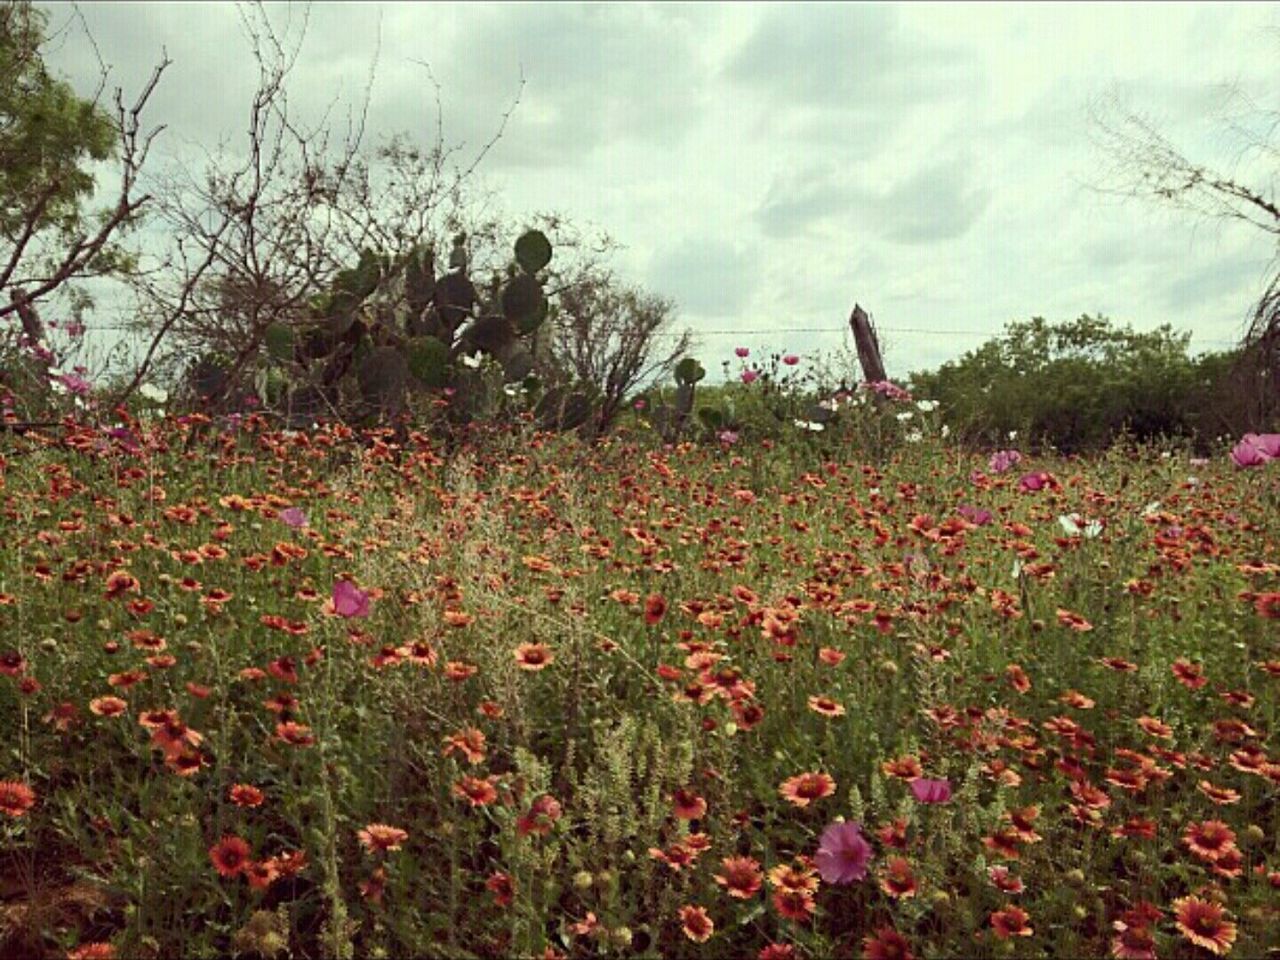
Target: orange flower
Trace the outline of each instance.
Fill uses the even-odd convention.
[[[514,654],[517,664],[522,670],[537,671],[545,668],[555,659],[549,647],[541,643],[523,643],[516,650]]]
[[[259,890],[266,890],[281,875],[273,859],[249,863],[244,870],[245,877],[252,889]]]
[[[656,594],[652,594],[646,598],[644,609],[644,617],[647,624],[652,625],[658,624],[663,618],[667,610],[667,601],[660,595]]]
[[[777,912],[785,918],[800,923],[806,923],[814,914],[815,906],[812,894],[803,890],[779,889],[772,894],[772,902]]]
[[[251,849],[248,843],[238,836],[225,835],[209,851],[210,858],[216,871],[225,878],[231,878],[243,872],[248,866],[250,862]]]
[[[913,960],[914,956],[911,952],[908,941],[892,927],[885,926],[877,929],[874,935],[864,936],[862,957],[866,960]]]
[[[33,789],[25,783],[14,781],[0,781],[0,811],[14,818],[23,816],[36,802],[36,795]]]
[[[296,746],[306,746],[315,744],[315,738],[308,726],[291,721],[276,724],[276,738],[286,743]]]
[[[453,794],[459,798],[467,800],[471,807],[487,806],[498,798],[493,775],[482,779],[464,775],[453,787]]]
[[[885,864],[879,884],[884,893],[894,899],[905,899],[914,896],[917,891],[917,885],[909,861],[902,857],[892,857]]]
[[[673,797],[674,814],[677,818],[685,820],[695,820],[705,816],[707,808],[705,799],[686,788],[679,788],[674,792]]]
[[[701,943],[709,939],[714,931],[714,924],[707,914],[705,908],[698,906],[685,906],[680,909],[680,917],[684,934],[691,940]]]
[[[1014,936],[1028,937],[1032,935],[1034,931],[1028,924],[1029,916],[1025,911],[1015,906],[1007,906],[1001,910],[993,912],[989,918],[995,935],[1000,939],[1007,939]]]
[[[1205,686],[1208,681],[1203,675],[1203,669],[1200,665],[1195,664],[1184,658],[1179,658],[1172,664],[1171,669],[1177,680],[1189,689],[1195,690]]]
[[[408,839],[408,833],[402,829],[381,823],[371,823],[358,832],[358,837],[365,848],[370,852],[381,852],[396,851],[400,849],[403,842]]]
[[[443,755],[448,756],[456,751],[462,753],[472,766],[480,763],[486,758],[486,736],[480,729],[468,727],[445,738],[444,743]]]
[[[510,905],[513,901],[515,893],[515,885],[509,874],[497,870],[487,878],[485,886],[494,896],[495,902],[498,906],[505,907]]]
[[[97,716],[114,717],[123,714],[128,708],[127,701],[114,696],[97,697],[89,703],[89,710]]]
[[[1189,824],[1183,836],[1183,842],[1194,855],[1211,863],[1215,862],[1225,856],[1228,851],[1235,849],[1236,834],[1229,826],[1221,821],[1211,820]]]
[[[917,757],[909,755],[882,763],[881,768],[885,776],[891,777],[908,781],[923,778],[923,769]]]
[[[780,785],[780,794],[796,807],[806,807],[814,800],[830,796],[835,791],[835,781],[828,774],[820,772],[807,772],[789,778]]]
[[[808,701],[808,707],[815,712],[830,717],[837,717],[845,714],[845,707],[828,696],[809,696]]]
[[[1087,632],[1093,629],[1092,624],[1082,616],[1071,611],[1060,608],[1056,610],[1056,615],[1059,623],[1070,628],[1076,632]]]
[[[74,948],[67,953],[67,960],[114,960],[117,956],[115,948],[111,943],[98,941],[82,944]]]
[[[727,857],[722,860],[723,874],[716,874],[713,878],[717,884],[725,887],[729,896],[740,899],[750,899],[758,893],[762,885],[762,876],[759,863],[753,857]]]
[[[1136,722],[1145,732],[1151,736],[1162,739],[1170,739],[1173,731],[1171,727],[1156,718],[1147,716],[1143,716],[1138,718]]]
[[[1233,789],[1217,786],[1206,780],[1200,780],[1197,785],[1198,789],[1214,803],[1220,805],[1229,805],[1238,802],[1242,795]]]
[[[261,790],[251,785],[238,783],[231,786],[229,793],[229,800],[238,806],[247,807],[256,807],[262,804],[264,800],[264,795]]]
[[[1222,956],[1229,952],[1237,934],[1236,925],[1224,919],[1226,910],[1220,905],[1191,895],[1174,901],[1172,907],[1175,913],[1175,922],[1178,930],[1190,942],[1218,956]]]

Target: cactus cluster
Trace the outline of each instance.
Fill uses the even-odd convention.
[[[694,407],[696,384],[706,377],[706,372],[702,365],[693,357],[685,357],[675,367],[674,374],[676,389],[671,403],[657,402],[646,407],[649,421],[667,442],[673,442],[679,438],[684,430]]]
[[[332,410],[367,421],[392,418],[406,411],[413,393],[449,389],[453,414],[464,421],[481,409],[496,367],[503,385],[517,384],[536,392],[534,341],[551,310],[540,276],[552,259],[552,244],[542,232],[530,229],[515,240],[513,261],[482,295],[470,277],[465,234],[455,237],[446,272],[437,277],[434,250],[417,247],[398,260],[365,250],[356,266],[339,272],[329,290],[310,300],[308,321],[297,325],[276,324],[266,329],[263,341],[271,369],[263,393],[289,413],[290,420],[305,422]],[[543,394],[534,411],[539,422],[547,428],[571,429],[587,421],[592,407],[586,394],[558,387]]]

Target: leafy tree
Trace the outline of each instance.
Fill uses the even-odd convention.
[[[1085,315],[1072,322],[1051,324],[1042,318],[1008,324],[1003,334],[933,372],[914,373],[911,381],[914,395],[940,401],[948,424],[962,439],[989,444],[1005,443],[1014,430],[1027,442],[1048,444],[1068,453],[1101,448],[1126,431],[1141,439],[1180,435],[1203,435],[1220,428],[1208,421],[1213,388],[1204,382],[1208,373],[1220,371],[1222,364],[1188,356],[1189,334],[1176,333],[1167,324],[1147,333],[1116,326],[1105,318]]]
[[[160,63],[132,107],[125,107],[120,90],[116,90],[114,115],[101,105],[102,87],[91,99],[84,98],[47,70],[41,51],[46,39],[47,15],[24,0],[8,0],[0,5],[0,322],[15,316],[20,324],[20,346],[27,351],[27,372],[46,370],[58,359],[43,345],[46,330],[37,310],[40,302],[58,295],[76,293],[76,281],[117,273],[131,261],[114,243],[135,218],[149,197],[136,193],[137,179],[156,131],[140,136],[140,116],[168,61]],[[114,159],[119,165],[119,186],[112,206],[94,213],[87,208],[96,184],[91,165]],[[81,290],[72,307],[83,308],[88,302]]]

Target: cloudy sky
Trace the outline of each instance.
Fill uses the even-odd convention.
[[[404,130],[428,144],[434,139],[434,99],[422,61],[441,84],[445,140],[471,156],[494,132],[519,90],[520,101],[480,170],[513,218],[550,209],[606,230],[626,247],[615,258],[619,274],[678,301],[682,321],[703,334],[700,355],[712,370],[740,344],[807,354],[840,346],[854,300],[869,308],[880,329],[891,376],[931,367],[977,346],[1009,321],[1040,315],[1056,321],[1099,312],[1144,330],[1165,322],[1194,333],[1193,349],[1221,348],[1238,335],[1275,248],[1255,228],[1201,221],[1099,192],[1110,162],[1091,137],[1090,103],[1118,92],[1194,156],[1243,174],[1252,173],[1229,124],[1243,116],[1230,88],[1264,99],[1276,86],[1280,7],[1260,4],[971,5],[314,3],[290,84],[291,108],[313,117],[334,100],[357,104],[378,51],[368,128],[370,141]],[[165,47],[172,60],[147,114],[167,125],[158,152],[240,136],[258,75],[234,4],[84,3],[80,11],[115,82],[136,92]],[[82,34],[70,29],[47,59],[87,93],[98,67]],[[267,5],[282,34],[297,36],[304,8]],[[75,21],[71,5],[44,3],[57,25]]]

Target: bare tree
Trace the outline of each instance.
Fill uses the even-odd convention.
[[[349,111],[345,131],[336,132],[330,120],[334,102],[314,126],[304,127],[290,111],[288,83],[306,34],[306,17],[295,37],[280,37],[261,4],[240,8],[243,27],[259,67],[259,83],[249,108],[247,132],[237,151],[209,152],[199,177],[180,166],[156,182],[156,210],[167,231],[167,249],[139,284],[139,324],[150,333],[151,343],[142,364],[121,396],[126,396],[142,382],[153,362],[166,361],[170,376],[188,358],[217,355],[221,374],[204,399],[211,407],[245,389],[269,329],[278,324],[296,328],[312,321],[310,299],[327,289],[339,271],[355,266],[366,249],[397,260],[416,248],[445,249],[449,236],[465,231],[477,266],[497,244],[498,224],[486,211],[471,174],[503,132],[509,110],[492,138],[466,166],[455,157],[461,148],[445,145],[439,87],[424,63],[435,94],[435,143],[421,148],[407,135],[395,135],[372,150],[365,147],[365,123],[379,56],[374,51],[362,102]]]
[[[1269,172],[1254,180],[1191,158],[1169,138],[1152,118],[1129,107],[1116,92],[1095,101],[1090,108],[1094,140],[1112,164],[1097,188],[1106,193],[1154,202],[1208,220],[1244,223],[1262,232],[1273,252],[1270,280],[1251,310],[1225,392],[1246,402],[1241,423],[1228,424],[1235,429],[1261,429],[1280,407],[1280,205],[1276,193],[1276,164],[1280,159],[1280,111],[1259,106],[1237,89],[1227,99],[1241,105],[1247,121],[1230,123],[1230,130],[1242,145],[1236,163],[1251,159],[1273,167]]]
[[[671,374],[677,362],[689,352],[694,342],[690,331],[673,332],[675,303],[623,282],[593,261],[573,275],[563,278],[557,313],[551,322],[550,350],[554,358],[577,380],[591,385],[599,394],[593,427],[597,436],[607,431],[620,413],[627,398],[639,387]]]

